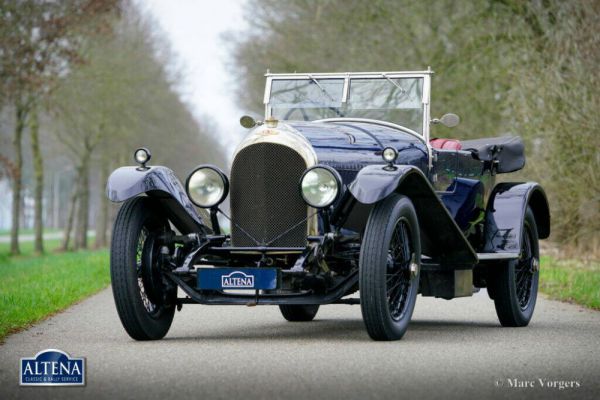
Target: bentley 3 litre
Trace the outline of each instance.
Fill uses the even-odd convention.
[[[126,332],[136,340],[161,339],[168,332],[176,309],[187,303],[210,305],[277,305],[287,321],[312,321],[322,304],[360,304],[366,330],[373,340],[396,340],[405,335],[418,294],[449,299],[471,295],[480,288],[487,288],[502,326],[526,326],[532,317],[536,301],[540,263],[538,240],[550,236],[550,209],[543,189],[535,182],[495,183],[497,175],[518,171],[526,164],[522,139],[512,136],[462,141],[430,137],[433,124],[456,125],[460,119],[452,113],[438,119],[430,117],[431,70],[403,72],[267,74],[264,97],[265,115],[263,123],[243,116],[240,123],[250,130],[235,151],[228,174],[213,165],[201,164],[190,173],[184,186],[166,166],[148,166],[151,155],[145,147],[135,151],[134,158],[139,165],[115,169],[108,181],[107,194],[111,201],[124,202],[114,224],[110,261],[113,292],[118,313]],[[230,208],[222,206],[228,196]],[[228,219],[230,228],[221,225]]]

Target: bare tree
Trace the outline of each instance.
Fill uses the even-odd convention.
[[[115,25],[113,34],[85,43],[85,53],[88,63],[73,69],[67,81],[57,89],[53,95],[57,125],[54,131],[56,137],[66,150],[76,168],[77,176],[77,188],[70,202],[69,223],[65,232],[64,248],[68,247],[70,226],[75,226],[75,248],[84,248],[88,246],[86,233],[91,216],[90,204],[96,203],[96,248],[107,245],[107,234],[111,207],[104,191],[108,175],[112,168],[132,161],[131,154],[135,148],[144,145],[158,150],[153,161],[164,162],[180,172],[190,170],[203,155],[207,161],[222,162],[220,146],[205,133],[200,125],[194,119],[173,89],[174,78],[166,72],[166,61],[158,57],[157,47],[161,45],[153,33],[154,27],[135,13],[133,8]],[[91,198],[94,177],[97,184],[98,199]],[[163,54],[169,49],[160,49]],[[77,209],[76,219],[74,212],[75,205]]]
[[[40,98],[50,92],[60,78],[69,73],[69,65],[82,61],[78,49],[88,23],[93,19],[117,9],[117,0],[70,0],[59,2],[47,0],[25,0],[17,2],[6,0],[1,0],[0,5],[0,35],[2,39],[0,46],[0,79],[7,98],[14,105],[16,114],[16,124],[13,141],[13,145],[15,172],[13,182],[13,201],[11,239],[11,253],[16,255],[20,252],[18,240],[22,182],[22,139],[27,117],[33,109],[31,127],[35,177],[35,211],[36,251],[43,252],[42,230],[43,159],[39,148],[38,125],[36,108]],[[94,29],[100,26],[94,24]]]

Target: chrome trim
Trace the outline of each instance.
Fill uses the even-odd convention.
[[[349,83],[350,79],[349,75],[346,75],[344,81],[343,92],[342,99],[342,103],[347,103],[349,88]]]
[[[429,157],[429,162],[428,164],[430,171],[433,167],[433,152],[432,148],[430,144],[430,123],[431,119],[430,114],[430,101],[431,79],[431,75],[427,75],[424,77],[423,98],[423,136],[425,140],[425,143],[428,149]]]
[[[352,77],[375,77],[380,78],[384,74],[391,78],[398,76],[401,77],[421,77],[434,74],[434,71],[427,69],[429,70],[417,71],[394,71],[348,72],[318,73],[272,73],[268,72],[263,76],[267,77],[271,77],[295,79],[302,79],[310,75],[316,78],[323,77],[331,78],[332,77],[338,77],[343,78],[347,76]]]
[[[290,148],[297,152],[304,159],[307,169],[317,165],[318,161],[317,155],[309,141],[299,132],[289,125],[283,122],[278,122],[277,128],[269,128],[266,124],[257,127],[250,131],[248,135],[244,138],[235,150],[231,159],[229,167],[231,169],[236,156],[240,151],[249,146],[260,143],[272,143],[282,145]],[[307,222],[307,235],[310,236],[318,235],[318,217],[314,208],[307,206],[307,217],[313,215]]]
[[[507,260],[518,259],[519,257],[519,253],[477,253],[477,256],[480,261],[487,260]]]
[[[308,140],[294,128],[283,122],[278,122],[277,128],[269,128],[266,124],[259,126],[254,129],[245,137],[234,151],[230,168],[236,155],[243,149],[251,145],[258,143],[271,143],[283,145],[293,149],[301,155],[309,168],[317,164],[318,161],[316,153]]]
[[[263,101],[265,108],[265,118],[269,117],[271,113],[270,104],[270,96],[272,80],[275,79],[298,80],[303,79],[336,79],[344,79],[344,85],[343,89],[342,102],[347,100],[349,88],[349,80],[354,78],[363,79],[378,79],[385,78],[389,79],[396,78],[421,78],[425,80],[429,79],[434,72],[430,70],[425,71],[405,71],[383,72],[366,72],[354,73],[350,72],[340,73],[289,73],[273,74],[269,72],[265,73],[266,81],[265,91]],[[423,96],[425,99],[426,95],[424,92]],[[429,98],[429,92],[426,97]]]

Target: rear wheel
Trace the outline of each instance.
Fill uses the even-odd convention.
[[[499,321],[503,326],[514,327],[527,326],[532,317],[536,302],[539,278],[539,247],[537,227],[532,210],[528,207],[526,211],[522,235],[522,247],[519,259],[491,267],[490,274],[490,287]]]
[[[315,317],[319,309],[319,305],[280,305],[279,307],[281,312],[283,316],[287,321],[294,322],[301,322],[312,321]]]
[[[138,197],[125,202],[118,213],[113,229],[110,266],[113,293],[118,314],[125,329],[132,338],[138,340],[151,340],[163,338],[169,330],[174,316],[176,296],[176,287],[166,285],[160,269],[160,248],[158,236],[168,228],[168,222],[159,209],[153,204],[152,199],[145,197]]]
[[[409,198],[399,195],[392,195],[375,206],[369,217],[362,244],[359,265],[359,285],[362,315],[367,331],[373,340],[396,340],[402,338],[408,327],[414,308],[418,291],[421,249],[418,223],[415,210]]]

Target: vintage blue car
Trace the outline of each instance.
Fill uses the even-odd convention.
[[[151,155],[145,147],[135,151],[134,157],[139,166],[121,167],[108,180],[107,195],[114,202],[124,202],[114,224],[111,252],[112,287],[119,316],[127,333],[136,340],[161,339],[168,332],[176,309],[187,303],[211,305],[277,305],[287,321],[311,321],[322,304],[360,304],[367,333],[375,340],[400,340],[409,325],[418,293],[448,299],[470,295],[486,287],[502,326],[526,326],[532,317],[537,297],[540,262],[538,240],[550,236],[549,206],[543,189],[535,182],[495,183],[496,175],[520,170],[525,164],[523,141],[515,136],[462,141],[430,137],[432,124],[455,126],[459,117],[449,113],[438,119],[430,117],[431,70],[403,72],[266,74],[264,122],[242,116],[242,126],[251,129],[235,151],[229,174],[210,164],[196,167],[183,186],[168,167],[147,165]],[[229,195],[230,211],[221,205]],[[230,221],[230,229],[219,225],[225,219]],[[186,295],[179,298],[178,287]]]

